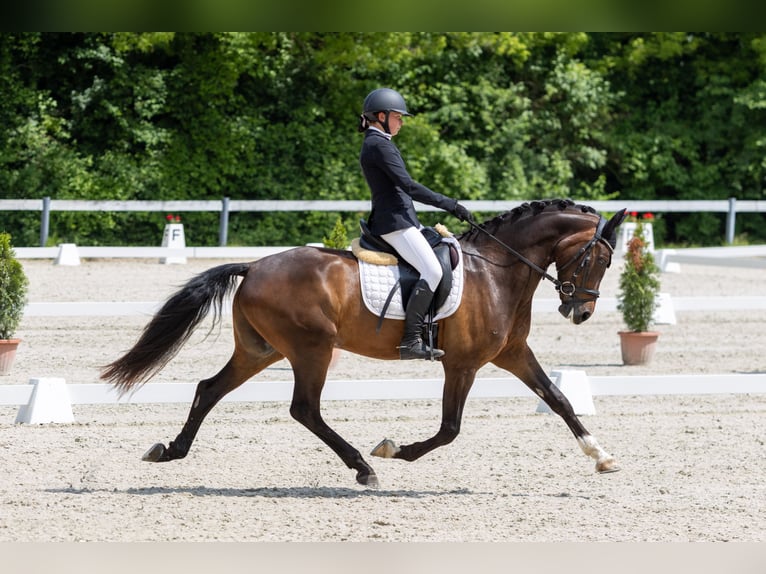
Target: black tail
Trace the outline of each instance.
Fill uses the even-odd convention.
[[[237,285],[236,278],[245,276],[249,268],[249,263],[235,263],[217,266],[197,275],[187,282],[182,288],[169,298],[144,329],[138,341],[124,356],[103,367],[100,378],[114,384],[123,394],[136,385],[145,383],[160,371],[177,353],[189,338],[201,321],[209,314],[212,305],[214,313],[214,327],[221,319],[223,299]]]

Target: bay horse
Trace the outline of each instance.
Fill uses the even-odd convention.
[[[185,457],[206,415],[224,396],[273,363],[286,357],[295,375],[290,414],[331,448],[349,468],[357,471],[356,482],[377,488],[377,475],[361,454],[324,421],[320,412],[320,399],[334,347],[375,359],[398,360],[403,321],[386,319],[376,335],[377,317],[363,304],[357,258],[349,251],[306,246],[298,247],[248,263],[221,264],[193,277],[165,302],[144,328],[135,345],[120,358],[102,368],[100,376],[124,393],[149,380],[168,364],[212,309],[214,326],[220,321],[224,297],[237,288],[232,302],[234,350],[226,365],[215,375],[198,383],[186,422],[177,437],[166,446],[158,442],[143,455],[145,461],[162,462]],[[374,448],[370,455],[412,461],[454,440],[459,433],[463,409],[478,370],[488,362],[505,369],[520,379],[565,421],[584,453],[595,460],[597,473],[619,470],[615,462],[577,418],[568,400],[550,380],[526,342],[530,330],[533,295],[542,279],[552,280],[560,296],[560,313],[578,325],[592,316],[599,294],[598,287],[611,260],[616,242],[616,230],[625,217],[625,209],[608,220],[591,208],[559,199],[526,203],[472,228],[457,238],[463,252],[464,282],[462,301],[455,313],[440,321],[438,346],[447,353],[441,360],[444,372],[441,425],[436,434],[424,441],[399,446],[387,438]],[[557,279],[545,271],[555,262]]]

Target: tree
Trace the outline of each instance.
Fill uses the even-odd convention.
[[[397,139],[413,177],[435,189],[462,199],[532,199],[565,195],[581,201],[612,198],[653,199],[763,198],[765,170],[766,34],[746,33],[261,33],[15,33],[0,35],[0,128],[0,193],[5,197],[32,198],[177,199],[366,199],[369,193],[357,163],[361,136],[356,131],[362,100],[375,87],[390,86],[402,91],[414,115]],[[51,240],[95,244],[143,244],[149,236],[160,236],[164,220],[150,213],[55,213],[51,221]],[[295,244],[316,240],[316,230],[330,228],[338,213],[274,214],[232,216],[229,239],[234,244]],[[723,217],[715,214],[668,214],[656,223],[672,242],[718,243],[723,235]],[[191,213],[185,216],[188,240],[201,246],[217,242],[217,214]],[[36,214],[15,212],[2,217],[19,244],[34,244],[38,238]],[[742,232],[766,239],[763,214],[738,217]],[[451,220],[449,215],[426,213],[424,223]],[[348,227],[362,214],[343,215]]]
[[[723,199],[731,196],[754,199],[763,197],[764,92],[762,80],[765,62],[763,34],[728,34],[657,33],[608,35],[600,37],[601,66],[609,68],[609,79],[624,95],[616,109],[616,120],[611,132],[610,175],[609,187],[620,190],[621,196],[642,199]],[[708,213],[693,214],[670,214],[664,218],[669,241],[716,244],[723,235],[724,217]],[[757,226],[762,237],[763,215],[752,219],[761,221]]]

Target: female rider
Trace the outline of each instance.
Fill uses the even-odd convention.
[[[431,247],[420,231],[422,227],[414,208],[413,200],[438,207],[452,214],[462,221],[473,221],[472,214],[455,200],[433,191],[412,179],[397,147],[391,140],[401,129],[403,116],[409,116],[404,98],[399,92],[388,88],[381,88],[372,91],[364,101],[359,130],[365,133],[360,155],[360,163],[371,194],[371,211],[367,223],[372,233],[381,238],[394,248],[398,254],[419,272],[420,276],[406,305],[404,333],[399,348],[401,359],[440,359],[445,351],[430,348],[421,337],[422,325],[442,276],[441,266]]]

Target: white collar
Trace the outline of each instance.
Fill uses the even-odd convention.
[[[388,139],[389,140],[391,140],[392,135],[385,132],[376,127],[372,125],[368,127],[368,130],[374,130],[378,132]]]

